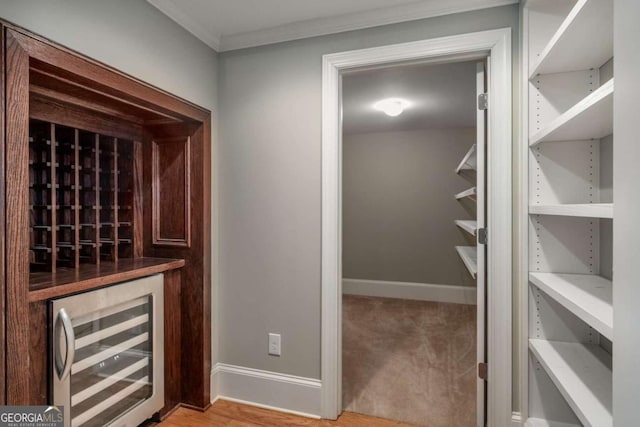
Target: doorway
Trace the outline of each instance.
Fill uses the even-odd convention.
[[[343,287],[342,310],[343,410],[418,425],[446,427],[476,427],[476,419],[484,420],[484,381],[476,377],[476,363],[484,360],[484,245],[476,243],[478,229],[484,229],[485,205],[485,109],[476,104],[477,95],[485,93],[485,60],[456,61],[449,62],[400,64],[345,72],[342,77],[343,142],[342,163],[342,245]]]
[[[342,253],[342,97],[341,80],[344,73],[353,69],[419,61],[441,62],[486,59],[489,71],[488,85],[491,98],[487,119],[488,148],[487,189],[487,237],[490,242],[487,252],[487,278],[489,284],[487,295],[487,352],[489,363],[487,369],[487,425],[494,427],[508,426],[511,422],[511,63],[510,30],[504,29],[456,36],[328,55],[323,58],[323,102],[322,181],[323,185],[322,216],[322,417],[335,419],[342,411]]]

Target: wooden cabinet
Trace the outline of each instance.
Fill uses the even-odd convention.
[[[165,272],[165,327],[166,405],[163,415],[180,403],[203,409],[209,404],[210,352],[210,112],[15,27],[0,24],[2,81],[0,92],[0,128],[0,176],[0,195],[5,204],[0,216],[1,255],[0,260],[0,306],[2,310],[0,337],[5,349],[0,355],[0,402],[12,405],[48,403],[47,345],[48,300],[159,272]]]

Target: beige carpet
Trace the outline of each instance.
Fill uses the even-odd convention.
[[[473,427],[475,423],[476,371],[475,367],[476,353],[475,306],[371,297],[343,296],[343,410],[432,427]]]

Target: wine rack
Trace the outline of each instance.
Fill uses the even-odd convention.
[[[132,208],[134,197],[132,141],[126,140],[60,125],[32,119],[29,128],[30,268],[31,272],[54,272],[59,268],[78,268],[80,264],[98,264],[102,261],[114,262],[121,258],[133,258],[133,234],[134,220]]]

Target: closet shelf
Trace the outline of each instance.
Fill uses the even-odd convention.
[[[552,421],[547,420],[538,418],[529,418],[526,422],[526,427],[580,427],[579,425],[560,422]]]
[[[613,56],[613,0],[578,0],[564,21],[540,54],[538,61],[534,63],[530,73],[530,79],[539,74],[547,74],[591,69],[600,67]]]
[[[455,248],[466,267],[473,278],[475,279],[477,274],[477,248],[472,246],[456,246]]]
[[[474,236],[476,235],[477,223],[477,221],[473,220],[456,220],[454,221],[457,226],[471,235]]]
[[[605,427],[612,426],[612,385],[611,356],[598,345],[530,339],[529,344],[530,349],[575,413],[582,424],[586,427]]]
[[[534,134],[530,138],[530,145],[533,146],[539,143],[549,141],[588,140],[601,138],[613,133],[613,104],[614,80],[613,78],[554,120],[547,126]]]
[[[593,203],[591,204],[566,204],[544,205],[530,205],[529,210],[530,215],[531,214],[563,216],[580,217],[605,218],[613,218],[613,203]]]
[[[472,198],[477,195],[476,191],[476,187],[473,187],[469,189],[461,192],[455,195],[455,199],[459,200],[468,197]]]
[[[462,160],[458,166],[455,170],[456,173],[460,173],[460,171],[465,170],[476,170],[477,161],[476,154],[476,144],[474,144],[465,155]]]
[[[544,292],[611,341],[613,337],[612,282],[600,276],[577,274],[564,274],[531,272],[529,276],[530,281]]]

